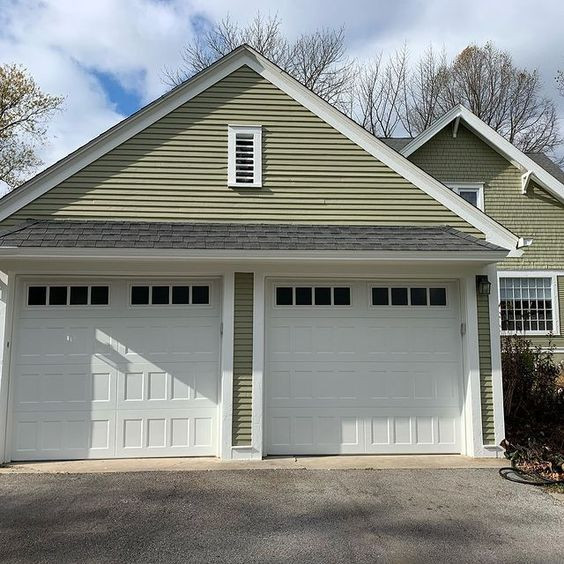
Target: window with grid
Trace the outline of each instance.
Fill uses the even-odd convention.
[[[228,185],[232,187],[261,187],[262,183],[262,164],[261,149],[262,139],[261,126],[229,126],[228,131]]]
[[[502,277],[500,281],[500,302],[501,324],[502,331],[511,332],[532,332],[547,333],[553,331],[554,327],[552,278],[524,278]]]

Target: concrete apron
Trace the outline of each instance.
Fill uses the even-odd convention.
[[[105,473],[161,471],[193,471],[276,470],[300,469],[311,470],[373,469],[377,470],[394,469],[452,469],[499,468],[508,464],[506,460],[490,458],[473,458],[457,455],[440,455],[378,456],[363,455],[359,456],[274,457],[269,457],[263,460],[245,461],[223,461],[213,457],[197,458],[153,458],[64,461],[48,461],[11,463],[0,468],[0,474],[29,473]]]

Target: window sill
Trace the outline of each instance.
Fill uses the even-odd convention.
[[[251,184],[247,183],[243,184],[232,183],[228,183],[227,187],[231,188],[235,188],[239,189],[244,188],[262,188],[262,183],[255,183]]]
[[[514,332],[508,331],[500,331],[500,336],[517,336],[526,338],[529,337],[560,337],[560,334],[554,333],[555,332],[537,331]]]

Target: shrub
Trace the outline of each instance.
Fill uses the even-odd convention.
[[[539,417],[543,419],[556,415],[555,411],[564,407],[562,390],[559,384],[561,366],[554,361],[553,351],[552,347],[542,350],[540,346],[533,346],[530,340],[520,336],[507,336],[502,338],[502,345],[501,349],[504,398],[505,419]]]
[[[530,340],[520,336],[502,337],[502,364],[506,437],[502,444],[506,451],[506,457],[522,468],[539,472],[553,479],[562,476],[564,459],[564,389],[562,385],[562,365],[555,362],[552,347],[544,350],[533,345]]]

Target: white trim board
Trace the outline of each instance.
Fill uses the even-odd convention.
[[[508,141],[474,114],[462,105],[458,105],[438,119],[429,127],[415,138],[401,150],[401,154],[408,157],[437,134],[450,123],[456,120],[462,120],[465,126],[515,166],[523,172],[525,189],[531,176],[543,189],[564,203],[564,185],[542,167]]]
[[[487,240],[512,251],[512,256],[520,256],[518,237],[507,229],[460,197],[357,124],[251,48],[244,44],[167,94],[137,112],[32,179],[0,200],[0,222],[4,219],[103,155],[239,68],[245,65],[259,74],[380,161],[486,235]]]
[[[106,248],[22,247],[0,247],[0,259],[27,259],[46,258],[87,259],[123,259],[140,258],[148,260],[184,260],[188,258],[207,260],[220,260],[231,261],[245,259],[252,259],[274,261],[286,260],[309,261],[337,260],[342,261],[403,261],[407,260],[421,262],[437,261],[494,263],[508,257],[508,250],[460,251],[365,251],[295,250],[280,250],[262,251],[258,250],[184,249],[151,249],[136,248],[132,249]]]

